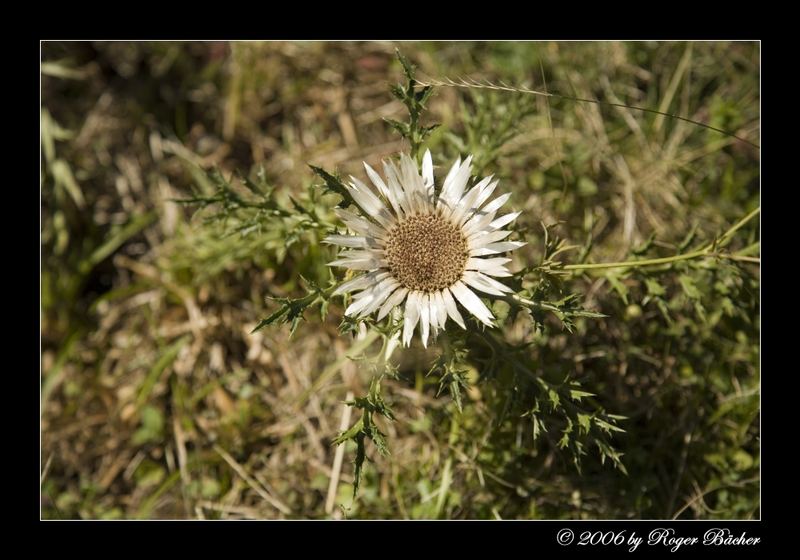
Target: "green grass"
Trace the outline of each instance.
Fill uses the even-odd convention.
[[[570,333],[552,313],[516,316],[506,301],[494,304],[505,325],[493,338],[471,338],[466,366],[457,378],[445,365],[428,375],[440,352],[415,347],[399,356],[397,375],[383,380],[381,390],[396,419],[375,418],[391,454],[383,456],[368,442],[358,498],[352,500],[355,444],[347,442],[338,487],[329,487],[346,393],[367,396],[373,372],[359,356],[379,350],[338,331],[343,300],[332,299],[324,316],[312,305],[290,338],[288,326],[253,327],[279,308],[274,298],[299,298],[307,292],[301,278],[327,286],[333,250],[319,243],[339,199],[310,186],[321,182],[307,165],[362,177],[362,166],[409,147],[383,119],[405,122],[406,110],[388,89],[403,78],[391,43],[44,43],[42,72],[42,344],[42,515],[46,518],[351,518],[556,519],[630,518],[745,519],[760,516],[759,216],[754,216],[703,258],[668,259],[701,250],[759,207],[759,149],[718,132],[636,109],[476,88],[435,87],[420,125],[440,124],[427,139],[439,176],[458,154],[474,153],[478,173],[494,173],[519,211],[518,236],[530,242],[513,261],[526,273],[519,286],[554,301],[574,293],[600,317],[573,316]],[[401,50],[429,79],[469,78],[675,113],[759,143],[759,46],[752,43],[504,43],[402,43]],[[241,199],[266,206],[202,210],[173,200],[215,195],[214,166],[229,180],[237,172],[253,180],[251,190],[232,181]],[[652,266],[590,269],[583,264],[655,260]],[[565,276],[539,265],[546,256],[573,267]],[[575,247],[554,256],[554,236]],[[325,510],[329,491],[336,495],[334,510]],[[448,389],[460,390],[461,412]]]

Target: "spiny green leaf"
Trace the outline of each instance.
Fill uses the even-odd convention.
[[[401,101],[405,99],[405,91],[400,85],[392,84],[390,86],[390,91],[395,97]]]
[[[406,77],[412,84],[415,83],[415,66],[411,64],[407,58],[401,53],[399,49],[396,49],[396,55],[401,64],[403,68],[404,73]]]
[[[391,126],[399,133],[404,137],[408,137],[410,128],[408,124],[397,121],[393,119],[387,118],[382,119]]]
[[[309,166],[315,174],[324,180],[325,193],[331,193],[338,194],[343,199],[339,206],[343,208],[346,208],[352,204],[354,204],[352,197],[339,177],[330,173],[319,167],[309,164]]]
[[[560,397],[558,393],[553,389],[548,389],[548,397],[550,401],[552,410],[554,410],[558,408],[560,404]]]
[[[584,397],[588,397],[595,396],[595,394],[588,392],[577,390],[570,390],[570,397],[574,400],[579,400]]]
[[[581,428],[584,434],[588,434],[591,428],[591,416],[586,414],[578,414],[578,421]]]
[[[422,89],[418,91],[414,94],[415,99],[419,106],[424,106],[425,101],[428,99],[433,92],[432,86],[427,86]]]
[[[594,419],[595,424],[605,432],[610,433],[611,431],[623,433],[626,431],[599,418]]]
[[[354,460],[354,480],[353,499],[357,496],[360,485],[363,464],[366,458],[365,446],[364,442],[365,436],[361,431],[355,438],[357,447],[356,456]]]
[[[345,442],[355,438],[362,431],[363,427],[363,419],[359,419],[352,427],[338,435],[337,437],[332,440],[332,445],[340,445]]]
[[[294,333],[306,309],[317,302],[324,299],[322,291],[317,287],[311,287],[309,294],[303,297],[295,299],[285,298],[269,298],[281,302],[281,307],[269,316],[258,323],[251,333],[255,332],[266,326],[270,325],[277,322],[284,323],[292,322],[290,334]]]
[[[616,468],[626,475],[628,474],[627,470],[621,460],[622,454],[598,438],[595,442],[601,452],[601,463],[604,464],[606,456],[612,461]]]

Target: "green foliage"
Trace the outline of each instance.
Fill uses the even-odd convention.
[[[564,240],[551,234],[552,227],[541,223],[543,231],[542,243],[543,245],[542,254],[539,264],[522,269],[516,276],[520,279],[523,289],[519,291],[516,297],[506,298],[509,302],[528,311],[537,329],[541,332],[545,327],[547,314],[552,314],[559,320],[564,329],[572,333],[576,326],[575,321],[580,318],[601,318],[607,315],[583,308],[581,304],[582,295],[570,291],[564,279],[565,275],[558,256],[579,247],[567,245]]]
[[[312,282],[306,280],[308,295],[300,298],[270,298],[280,302],[280,307],[268,317],[259,322],[251,332],[256,332],[264,327],[275,323],[280,324],[287,323],[291,323],[290,334],[294,334],[305,311],[309,307],[320,303],[323,320],[332,288],[324,290]]]
[[[304,244],[312,240],[316,243],[324,235],[333,230],[330,214],[319,206],[316,189],[308,189],[300,199],[291,196],[281,200],[274,186],[269,185],[263,168],[258,171],[255,181],[241,175],[236,182],[227,179],[215,168],[202,176],[206,191],[195,190],[191,197],[175,200],[180,204],[193,207],[203,214],[204,227],[200,232],[209,236],[195,240],[171,265],[180,270],[183,258],[202,259],[208,262],[204,275],[215,273],[220,269],[241,262],[242,257],[255,259],[258,264],[272,266],[286,262],[287,258],[308,260],[308,268],[301,268],[300,275],[307,273],[306,286],[314,286],[327,281],[328,273],[324,264],[312,261],[318,250],[308,251]],[[287,304],[262,322],[262,327],[279,319],[283,322],[291,321],[294,330],[303,310],[315,300],[306,296],[294,302],[295,298],[266,295],[271,299]],[[309,287],[307,294],[316,293],[317,288]]]
[[[242,178],[241,183],[250,192],[248,198],[237,193],[218,169],[211,169],[205,176],[214,189],[213,194],[207,195],[197,191],[190,198],[174,200],[180,204],[196,206],[200,209],[213,208],[215,212],[204,218],[206,223],[221,222],[226,229],[226,235],[239,235],[243,237],[253,233],[260,233],[272,219],[290,218],[294,213],[281,207],[273,197],[274,187],[268,186],[262,168],[258,175],[258,182],[256,183],[247,178]],[[305,214],[298,224],[299,227],[311,227],[315,224],[314,217],[307,214],[301,206],[296,205],[295,209]],[[231,227],[228,222],[232,219],[238,222]]]
[[[345,403],[349,406],[362,410],[361,418],[349,429],[335,438],[332,443],[337,446],[349,441],[354,441],[357,448],[354,463],[355,467],[353,489],[353,498],[357,495],[361,480],[363,464],[366,458],[365,439],[370,439],[382,455],[388,456],[389,452],[385,437],[376,424],[374,418],[376,414],[391,421],[396,420],[393,412],[383,399],[381,392],[380,378],[376,377],[370,383],[369,394],[365,397],[359,397]]]
[[[435,362],[428,375],[435,374],[439,380],[439,388],[436,396],[438,397],[446,386],[449,391],[451,397],[457,408],[459,413],[463,413],[462,392],[469,387],[468,375],[469,370],[466,366],[466,358],[468,354],[467,350],[462,347],[454,349],[451,343],[442,354]]]
[[[410,153],[413,158],[417,158],[420,147],[426,139],[439,125],[435,124],[424,127],[420,122],[421,115],[425,108],[425,104],[434,91],[434,87],[426,86],[418,90],[415,77],[416,69],[398,49],[396,55],[401,64],[406,80],[405,86],[402,84],[390,85],[390,93],[405,105],[409,115],[409,119],[407,123],[388,118],[384,119],[393,129],[410,143]]]
[[[444,135],[446,140],[458,153],[474,155],[474,173],[481,176],[484,170],[497,160],[503,147],[523,130],[525,118],[533,114],[537,109],[534,99],[524,96],[506,96],[502,93],[493,91],[486,92],[477,90],[469,90],[469,101],[464,103],[460,112],[460,121],[463,127],[463,134],[457,134],[448,130]]]

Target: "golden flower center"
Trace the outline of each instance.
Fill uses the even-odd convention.
[[[468,257],[468,249],[466,240],[459,228],[437,214],[423,214],[410,216],[397,223],[390,231],[385,247],[385,253],[391,272],[401,285],[411,290],[430,292],[437,291],[450,286],[461,279]]]

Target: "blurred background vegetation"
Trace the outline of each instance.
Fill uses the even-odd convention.
[[[611,270],[569,276],[569,287],[606,318],[581,318],[570,334],[555,323],[542,330],[516,325],[505,334],[526,347],[525,365],[545,377],[576,380],[609,412],[627,417],[611,436],[625,468],[615,468],[589,452],[578,469],[559,447],[561,428],[540,433],[501,382],[473,382],[455,430],[453,400],[426,377],[419,360],[402,359],[399,378],[383,381],[397,420],[381,424],[392,454],[384,458],[369,448],[358,500],[352,501],[352,444],[340,470],[333,461],[347,393],[366,394],[371,370],[347,357],[356,341],[336,331],[343,309],[333,303],[325,320],[310,311],[291,338],[287,327],[249,331],[276,307],[267,298],[303,294],[299,276],[325,282],[332,249],[319,245],[320,232],[286,222],[229,235],[224,224],[171,201],[212,189],[205,171],[217,166],[226,178],[237,172],[273,189],[270,196],[291,209],[290,199],[328,209],[337,203],[309,189],[317,182],[307,163],[361,177],[363,159],[373,165],[407,146],[382,119],[404,119],[404,109],[387,88],[402,79],[395,47],[418,65],[421,77],[466,76],[677,113],[759,142],[759,45],[755,43],[298,43],[45,42],[42,47],[42,515],[46,518],[573,518],[758,518],[760,501],[758,219],[740,229],[730,247],[750,260],[701,259],[654,269]],[[516,260],[530,265],[542,258],[542,221],[577,249],[564,262],[598,262],[674,254],[719,235],[759,205],[759,149],[689,123],[629,109],[504,92],[438,87],[428,103],[428,123],[440,123],[428,141],[440,174],[458,154],[476,153],[476,173],[494,173],[511,196],[527,246]]]

